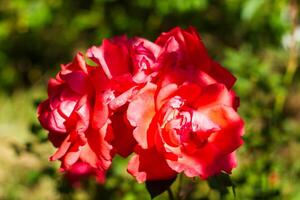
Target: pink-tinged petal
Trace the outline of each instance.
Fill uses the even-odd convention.
[[[220,126],[214,122],[207,116],[206,115],[201,113],[202,112],[193,112],[192,121],[192,131],[195,132],[213,132],[218,131],[220,130]]]
[[[203,171],[200,164],[191,160],[191,161],[186,159],[186,157],[182,158],[178,158],[180,159],[173,161],[175,160],[167,160],[168,165],[170,168],[178,173],[180,173],[184,172],[185,175],[189,177],[194,177],[201,176],[203,173]]]
[[[159,45],[160,46],[164,46],[167,41],[168,41],[170,37],[174,37],[174,39],[178,39],[179,41],[184,39],[182,34],[181,31],[183,29],[178,28],[180,27],[176,27],[174,28],[168,32],[165,32],[161,33],[161,35],[156,39],[155,44]]]
[[[87,74],[88,72],[86,64],[84,57],[82,53],[77,53],[75,57],[71,63],[64,65],[61,66],[63,72],[64,71],[74,71],[79,70],[77,71],[82,71]]]
[[[155,112],[154,97],[156,89],[156,85],[149,83],[141,90],[141,93],[136,95],[134,99],[130,102],[127,111],[127,118],[130,123],[133,127],[136,127],[133,132],[134,137],[139,144],[144,148],[148,148],[148,146],[151,146],[153,141],[153,133],[148,134],[148,130],[150,126],[150,124],[152,120],[155,115]]]
[[[111,101],[110,100],[109,107],[112,110],[116,110],[126,104],[133,96],[133,95],[137,93],[137,91],[135,91],[139,88],[137,87],[135,87],[131,88],[129,90],[125,91],[121,94],[115,98]]]
[[[115,76],[121,75],[130,72],[130,64],[128,48],[128,43],[127,39],[123,39],[109,40],[105,39],[103,40],[102,45],[103,46],[97,47],[92,47],[92,48],[88,50],[87,55],[91,59],[98,64],[100,64],[107,77],[110,79]]]
[[[157,152],[155,148],[150,148],[152,149],[142,150],[138,150],[137,154],[133,156],[129,162],[128,166],[127,171],[136,178],[139,183],[146,182],[144,181],[151,180],[167,180],[172,178],[176,176],[177,173],[172,170],[167,164],[163,156],[158,152]]]
[[[127,74],[122,75],[115,77],[111,81],[109,86],[107,87],[113,90],[117,93],[123,93],[123,92],[131,89],[132,88],[137,86],[137,85],[132,79],[132,75],[127,73]]]
[[[49,105],[49,101],[48,99],[44,101],[39,104],[37,110],[37,115],[38,119],[43,127],[48,130],[48,118],[50,109]]]
[[[211,84],[218,83],[215,79],[214,79],[207,73],[199,69],[200,70],[196,70],[196,72],[192,72],[195,70],[191,70],[191,72],[189,76],[192,77],[193,77],[193,82],[197,83],[198,84],[203,87]],[[196,75],[194,78],[192,74],[195,73]]]
[[[83,148],[81,156],[81,159],[93,166],[96,166],[97,168],[106,170],[110,166],[112,157],[112,152],[113,148],[109,141],[107,139],[107,135],[110,135],[109,131],[112,131],[109,129],[109,125],[107,122],[102,128],[97,130],[93,129],[90,129],[87,133],[87,145]]]
[[[172,36],[171,36],[162,44],[161,45],[162,49],[161,50],[159,60],[163,65],[175,67],[178,63],[177,62],[181,55],[180,51],[179,53],[180,47],[180,45],[178,41]]]
[[[153,54],[155,58],[157,58],[161,50],[161,47],[154,43],[148,40],[143,38],[142,38],[137,37],[133,38],[131,42],[136,46],[136,45],[141,44],[143,45],[143,47]]]
[[[88,144],[84,145],[81,149],[80,154],[80,159],[85,162],[87,163],[94,168],[96,168],[101,165],[102,165],[101,162],[96,154],[91,148],[89,145],[90,144]]]
[[[49,98],[49,106],[51,110],[53,110],[57,109],[60,105],[61,101],[62,103],[61,98],[61,96],[63,92],[61,91],[63,91],[62,88],[59,92],[61,93],[57,94],[54,94],[50,96],[49,96],[48,100]]]
[[[90,118],[90,114],[91,110],[89,102],[87,95],[83,95],[78,101],[72,113],[67,119],[65,123],[64,123],[68,130],[75,130],[78,132],[84,132],[89,126]]]
[[[102,68],[104,72],[108,79],[111,79],[112,77],[112,75],[110,71],[109,67],[106,62],[103,55],[103,51],[102,48],[96,47],[94,46],[87,50],[87,56],[97,64],[101,65]]]
[[[74,92],[79,94],[83,94],[87,93],[88,89],[88,82],[86,74],[84,74],[84,72],[79,71],[75,71],[70,73],[63,75],[65,74],[61,74],[61,78],[64,80],[67,85],[66,87],[68,87],[74,91]]]
[[[244,134],[244,124],[242,120],[233,108],[225,106],[217,106],[208,110],[206,115],[213,121],[221,127],[221,130],[212,135],[208,138],[208,141],[212,143],[220,149],[221,149],[224,154],[227,154],[233,151],[244,143],[241,136]]]
[[[95,100],[94,111],[92,121],[92,127],[95,129],[99,129],[107,122],[109,114],[109,109],[107,104],[104,100],[104,98],[103,94],[97,94]]]
[[[53,93],[57,93],[57,91],[60,91],[60,88],[63,83],[63,82],[56,79],[51,78],[48,83],[48,87],[47,92],[48,92],[48,96],[52,96]]]
[[[91,108],[89,100],[87,95],[84,95],[79,101],[75,108],[77,116],[79,117],[77,121],[76,130],[81,130],[79,131],[84,132],[89,127],[90,119]]]
[[[158,69],[160,64],[157,61],[159,52],[160,53],[161,48],[157,45],[151,42],[144,39],[139,38],[135,38],[131,40],[132,42],[130,50],[131,60],[132,60],[133,72],[132,80],[136,83],[145,83],[153,79],[157,74]]]
[[[65,118],[65,119],[69,117],[74,110],[75,107],[77,102],[76,101],[72,101],[66,100],[67,101],[62,101],[59,106],[57,110],[58,110],[59,114],[64,118]]]
[[[167,84],[167,85],[161,88],[158,93],[155,99],[156,100],[155,104],[156,102],[156,110],[159,110],[163,105],[177,89],[179,87],[175,84]]]
[[[205,179],[210,176],[214,175],[220,172],[221,171],[218,160],[222,158],[224,155],[221,151],[220,149],[213,145],[208,143],[204,147],[197,150],[192,153],[188,152],[186,152],[182,148],[182,153],[178,156],[178,160],[175,161],[171,160],[167,160],[168,165],[175,171],[179,173],[184,172],[185,175],[189,177],[195,177],[199,176],[203,179]]]
[[[114,92],[111,89],[111,84],[103,72],[100,68],[96,68],[91,74],[91,79],[95,88],[95,93],[93,97],[94,101],[94,106],[92,116],[93,114],[91,123],[93,128],[95,129],[99,129],[106,123],[108,119],[109,113],[108,103],[113,99],[115,98]]]
[[[234,93],[229,92],[225,86],[226,85],[220,84],[213,84],[203,88],[202,92],[199,96],[198,99],[200,99],[196,102],[195,103],[195,107],[199,109],[202,109],[211,107],[215,105],[220,105],[233,106],[235,99]]]
[[[135,83],[140,84],[140,83],[144,83],[150,80],[150,76],[144,71],[142,71],[135,73],[135,74],[132,79]]]
[[[51,101],[58,101],[57,104],[60,104],[61,102],[68,101],[72,101],[77,102],[79,98],[80,99],[82,95],[76,93],[65,85],[62,85],[61,89],[58,95],[52,95]],[[51,107],[54,108],[58,107],[59,106],[52,103]]]
[[[62,160],[62,166],[64,169],[68,169],[71,166],[78,161],[79,157],[80,157],[81,151],[79,148],[81,148],[76,144],[74,144],[65,155]]]
[[[68,135],[65,139],[61,145],[54,154],[54,156],[53,154],[50,158],[50,161],[54,161],[59,159],[63,157],[66,153],[70,147],[71,146],[70,135]]]
[[[178,85],[181,85],[187,82],[194,83],[202,87],[212,84],[216,83],[216,81],[210,76],[207,73],[200,70],[199,69],[191,68],[184,69],[179,67],[175,67],[177,68],[170,68],[166,69],[162,74],[161,72],[161,77],[160,81],[161,83],[161,87],[162,87],[168,84],[175,83]]]
[[[140,168],[140,156],[138,155],[134,155],[130,160],[128,164],[128,168],[127,169],[128,173],[129,173],[136,178],[139,183],[142,183],[146,181],[147,179],[147,175],[145,171],[142,171],[138,168]]]
[[[92,71],[91,69],[89,76],[89,79],[91,83],[91,86],[93,86],[95,91],[98,93],[102,93],[107,90],[111,88],[112,88],[111,81],[113,80],[108,79],[103,71],[100,67],[94,67]]]
[[[161,133],[161,136],[163,140],[163,143],[167,144],[169,146],[174,147],[178,147],[176,146],[180,145],[180,137],[182,137],[182,135],[178,135],[177,132],[178,128],[176,131],[175,127],[172,126],[172,123],[167,123]],[[174,121],[175,120],[171,121],[174,122]]]
[[[133,136],[133,128],[129,123],[126,117],[126,113],[124,109],[124,111],[118,112],[114,114],[111,118],[112,122],[112,126],[114,134],[114,138],[112,142],[112,144],[116,150],[117,153],[123,157],[126,157],[132,153],[135,145],[136,145],[136,142]]]
[[[108,103],[113,99],[115,98],[114,92],[111,90],[112,86],[110,81],[105,75],[101,69],[97,68],[91,74],[91,79],[95,88],[94,103],[93,115],[91,124],[94,129],[99,129],[106,123],[108,119],[109,113]]]
[[[45,123],[49,123],[47,125],[49,131],[60,132],[66,132],[66,128],[64,124],[66,120],[59,112],[56,108],[55,110],[48,114],[47,120],[49,120]]]
[[[112,76],[116,76],[121,75],[127,73],[131,71],[130,66],[129,54],[127,45],[127,41],[117,42],[112,42],[108,40],[104,40],[102,45],[104,57],[112,75]],[[114,59],[117,58],[119,59]]]
[[[133,135],[138,144],[142,146],[141,147],[145,149],[153,146],[154,144],[154,140],[155,132],[153,132],[149,131],[150,124],[146,123],[147,122],[151,121],[149,120],[145,122],[136,127],[133,132]]]
[[[202,88],[198,86],[200,85],[195,84],[187,83],[189,84],[185,84],[179,87],[178,89],[173,95],[179,96],[183,99],[189,104],[192,105],[194,101],[198,99],[199,96],[202,91]]]

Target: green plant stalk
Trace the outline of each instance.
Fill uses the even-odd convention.
[[[173,193],[170,187],[167,189],[167,190],[169,198],[169,200],[175,200]]]
[[[177,189],[177,195],[176,193],[177,199],[181,199],[181,195],[180,197],[181,193],[181,192],[183,181],[183,174],[182,172],[179,176],[179,181]]]
[[[298,21],[297,17],[298,15],[298,7],[297,0],[291,0],[290,3],[290,12],[292,27],[291,36],[291,45],[289,51],[289,57],[288,59],[286,72],[283,77],[283,85],[284,89],[277,93],[275,101],[275,111],[277,115],[277,116],[283,112],[284,106],[285,103],[288,95],[288,90],[291,85],[298,66],[298,47],[295,34],[296,29]]]

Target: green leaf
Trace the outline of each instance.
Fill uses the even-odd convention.
[[[172,184],[176,179],[177,177],[175,176],[174,178],[166,180],[152,181],[146,181],[146,188],[150,195],[152,199],[156,197],[167,190]]]
[[[228,174],[221,172],[221,173],[215,176],[213,176],[208,179],[208,183],[211,188],[219,191],[221,195],[224,195],[228,193],[228,187],[232,187],[232,192],[233,190],[234,197],[236,197],[235,188],[235,186],[230,177]]]

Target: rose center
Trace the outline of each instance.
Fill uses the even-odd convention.
[[[171,146],[176,147],[180,146],[184,147],[191,146],[199,147],[204,145],[207,141],[209,134],[203,132],[201,127],[202,125],[198,118],[199,118],[199,114],[196,114],[197,111],[195,111],[191,108],[185,104],[185,102],[181,97],[175,96],[164,106],[165,110],[161,126],[162,130],[162,137],[165,143]]]

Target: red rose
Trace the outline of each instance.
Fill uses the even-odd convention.
[[[132,126],[136,127],[132,133],[139,144],[135,151],[136,153],[131,160],[128,167],[128,171],[140,182],[147,180],[155,180],[168,179],[173,177],[175,173],[183,172],[190,177],[200,176],[202,178],[206,178],[222,171],[230,172],[236,165],[234,151],[242,144],[243,122],[233,108],[235,96],[233,92],[228,90],[225,85],[217,83],[205,86],[200,86],[193,83],[185,83],[181,85],[173,84],[169,84],[160,89],[154,84],[149,83],[131,102],[128,107],[127,116]]]
[[[99,170],[105,171],[109,166],[111,162],[111,151],[112,147],[109,143],[110,137],[110,121],[106,119],[105,124],[101,127],[93,126],[93,116],[98,114],[94,111],[95,103],[95,87],[93,81],[93,74],[97,73],[97,69],[86,65],[84,58],[82,54],[77,54],[72,63],[66,65],[62,65],[61,70],[57,75],[55,79],[50,79],[48,86],[48,99],[40,104],[38,108],[38,118],[43,127],[49,131],[49,139],[58,149],[55,154],[49,160],[62,160],[61,170],[67,169],[80,160]]]
[[[99,68],[103,70],[105,77],[98,73],[98,77],[95,78],[96,92],[96,105],[95,109],[99,111],[94,118],[94,122],[97,126],[102,127],[108,117],[112,119],[113,136],[112,143],[117,153],[124,157],[128,156],[132,152],[136,142],[132,136],[132,129],[126,117],[126,110],[128,102],[142,87],[156,75],[155,69],[157,68],[157,59],[160,49],[160,47],[151,42],[141,38],[128,39],[124,36],[122,37],[116,37],[109,40],[105,39],[99,47],[93,47],[88,50],[87,55],[90,59],[96,63]]]

